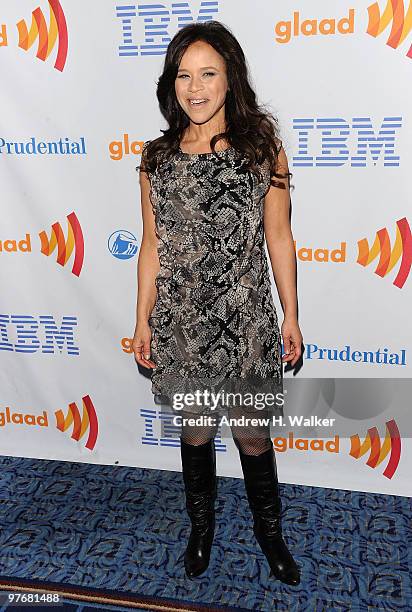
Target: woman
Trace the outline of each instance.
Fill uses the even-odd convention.
[[[244,53],[231,32],[217,21],[189,25],[179,31],[168,46],[163,72],[157,85],[157,95],[162,112],[169,125],[161,137],[145,143],[140,168],[143,232],[138,265],[137,323],[132,343],[137,363],[152,370],[152,392],[167,399],[176,398],[177,391],[220,387],[228,382],[244,391],[282,382],[282,361],[295,365],[301,355],[302,338],[297,319],[296,262],[289,218],[289,175],[287,159],[277,134],[276,120],[259,107],[250,84]],[[248,500],[253,514],[255,535],[275,577],[288,584],[297,585],[300,580],[299,570],[282,537],[280,522],[281,507],[274,450],[268,426],[235,425],[230,427],[240,458]],[[194,425],[187,420],[190,416],[211,414],[211,409],[185,401],[182,411],[181,456],[187,508],[192,527],[184,558],[186,572],[189,577],[198,576],[208,567],[215,526],[216,473],[214,439],[218,427],[216,421]],[[264,247],[265,236],[284,315],[282,333],[285,352],[282,358],[280,336]],[[239,416],[251,411],[244,405],[230,409],[231,415]]]

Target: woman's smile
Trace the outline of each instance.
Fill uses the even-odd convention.
[[[191,108],[197,110],[198,108],[202,108],[207,104],[209,100],[202,98],[192,98],[194,99],[189,99],[189,104]]]

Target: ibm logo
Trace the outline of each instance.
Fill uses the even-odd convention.
[[[174,423],[173,417],[178,413],[173,412],[166,408],[159,409],[140,409],[140,415],[144,421],[144,433],[141,439],[141,443],[145,445],[176,447],[180,447],[180,440],[181,426]],[[220,426],[215,438],[215,445],[216,451],[227,452],[227,445],[222,441],[221,437]]]
[[[74,335],[74,327],[77,326],[77,318],[73,316],[63,316],[60,326],[58,326],[53,315],[41,315],[36,318],[30,315],[4,314],[0,314],[0,351],[13,351],[19,353],[39,353],[52,354],[65,351],[69,355],[79,355],[79,347],[76,345]]]
[[[191,23],[208,21],[214,19],[214,15],[218,12],[218,2],[202,0],[197,15],[194,16],[190,2],[175,2],[164,4],[153,3],[121,5],[116,5],[116,16],[121,19],[123,40],[119,47],[119,56],[130,56],[161,55],[165,54],[171,38],[169,27],[173,18],[175,30],[177,20],[177,30]],[[132,29],[132,18],[142,17],[144,32],[144,42],[137,44]]]
[[[396,167],[400,165],[400,157],[395,152],[396,131],[402,127],[402,117],[396,116],[388,116],[383,119],[381,126],[375,128],[370,117],[356,117],[349,121],[341,117],[325,118],[301,118],[293,119],[293,128],[298,131],[298,153],[293,157],[293,167],[337,167],[347,165],[354,167],[365,167],[370,164],[370,159],[375,165],[380,158],[384,167]],[[310,136],[316,129],[321,136],[321,149],[320,154],[315,156],[311,155],[308,147]],[[353,133],[357,141],[353,152]]]

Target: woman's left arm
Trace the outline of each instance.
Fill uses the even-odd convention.
[[[284,350],[283,362],[290,361],[293,367],[302,355],[302,337],[297,318],[296,262],[296,258],[289,216],[290,206],[290,198],[289,179],[280,179],[274,177],[277,182],[283,184],[284,188],[271,186],[265,198],[263,219],[265,236],[274,277],[284,315],[284,320],[281,328]],[[289,171],[287,158],[282,146],[278,156],[278,174],[283,174]]]

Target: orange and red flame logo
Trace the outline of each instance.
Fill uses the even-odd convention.
[[[350,456],[358,459],[369,452],[369,457],[366,465],[375,468],[382,463],[389,453],[389,461],[383,473],[384,476],[390,479],[392,478],[398,466],[401,453],[401,438],[399,430],[394,419],[386,422],[386,436],[382,445],[377,428],[373,427],[369,429],[362,445],[358,434],[351,436],[351,443]]]
[[[381,277],[386,276],[392,269],[401,257],[400,267],[393,283],[398,289],[403,287],[409,275],[412,263],[412,237],[411,230],[406,217],[396,221],[396,235],[395,242],[392,249],[391,243],[387,229],[383,228],[376,232],[375,241],[370,249],[367,239],[364,238],[358,241],[358,255],[357,262],[363,266],[367,267],[379,254],[379,259],[378,264],[374,272]]]
[[[73,424],[71,438],[77,441],[81,440],[88,430],[88,436],[85,447],[92,451],[96,443],[98,432],[98,422],[96,412],[92,401],[89,395],[82,397],[83,410],[82,417],[75,402],[69,403],[69,411],[66,417],[61,409],[55,412],[57,429],[63,432],[67,431]]]
[[[412,28],[412,2],[410,2],[406,13],[403,0],[388,0],[382,15],[380,11],[379,4],[376,2],[368,7],[368,12],[369,20],[367,29],[367,33],[375,37],[379,36],[388,26],[392,21],[391,29],[386,44],[392,48],[397,49],[409,34]],[[412,45],[405,56],[412,59]]]
[[[83,265],[84,257],[84,240],[81,226],[74,211],[67,216],[68,226],[68,236],[66,241],[63,231],[59,222],[53,223],[50,240],[45,231],[41,231],[39,235],[41,242],[41,252],[47,256],[51,255],[57,246],[57,262],[64,267],[75,249],[75,255],[72,269],[72,273],[79,277]]]
[[[41,8],[36,8],[32,13],[32,22],[29,30],[23,18],[16,24],[19,36],[19,47],[27,51],[34,43],[38,39],[37,57],[43,61],[48,58],[56,43],[58,41],[57,55],[54,66],[58,71],[63,71],[66,61],[68,50],[68,34],[67,25],[64,13],[59,0],[48,0],[49,4],[50,14],[49,27]]]

